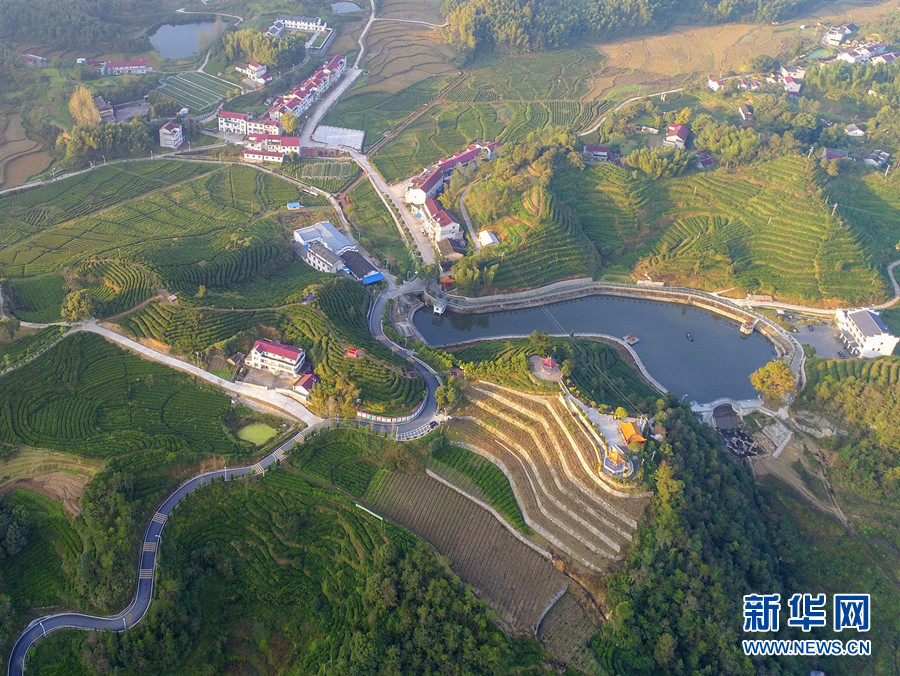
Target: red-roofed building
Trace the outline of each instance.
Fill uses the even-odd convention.
[[[558,368],[558,364],[554,358],[550,357],[541,357],[541,363],[542,367],[546,370],[551,371]]]
[[[426,201],[421,210],[413,208],[419,214],[423,217],[425,228],[431,238],[436,242],[446,239],[459,239],[461,234],[461,224],[434,199],[430,199]]]
[[[407,189],[405,198],[406,202],[417,205],[422,205],[437,194],[443,186],[444,175],[440,169],[435,168],[423,177],[414,178]]]
[[[610,158],[609,155],[609,147],[598,145],[586,145],[583,153],[585,161],[594,162],[608,162]]]
[[[469,146],[465,151],[456,153],[449,158],[443,158],[434,166],[445,174],[451,172],[460,166],[464,166],[473,161],[481,156],[481,149],[475,146]]]
[[[663,144],[665,146],[679,148],[684,148],[689,134],[690,130],[687,126],[679,124],[672,124],[668,126],[666,135]]]
[[[246,150],[244,153],[243,158],[245,162],[256,163],[270,162],[273,163],[283,163],[284,159],[284,152],[273,152],[250,150]]]
[[[303,398],[307,400],[309,399],[313,388],[321,381],[316,375],[309,373],[300,377],[292,386],[292,390]]]
[[[304,350],[274,340],[260,339],[255,342],[246,362],[250,367],[269,371],[273,373],[280,373],[298,375],[305,361],[305,354]]]
[[[725,87],[726,82],[722,80],[713,76],[708,76],[708,87],[711,91],[716,92]]]
[[[251,117],[249,114],[221,111],[218,115],[218,130],[228,133],[238,133],[243,135],[247,135],[247,123]]]

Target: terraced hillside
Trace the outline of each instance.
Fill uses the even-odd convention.
[[[600,675],[606,673],[599,667],[597,658],[590,646],[591,639],[597,633],[596,628],[590,621],[571,592],[567,591],[549,609],[541,621],[537,634],[540,641],[550,653],[584,673]]]
[[[621,559],[632,541],[632,535],[646,502],[644,498],[627,496],[610,488],[595,475],[598,458],[595,444],[573,421],[561,401],[553,397],[528,395],[503,387],[482,382],[467,391],[468,404],[457,414],[449,432],[452,443],[476,452],[494,462],[508,477],[527,524],[549,547],[555,554],[575,561],[595,572],[608,571],[610,560]]]
[[[365,498],[379,513],[410,530],[429,542],[443,555],[449,558],[451,568],[465,582],[474,586],[487,604],[498,612],[502,622],[515,633],[531,632],[545,606],[566,583],[566,578],[554,568],[551,562],[516,538],[489,513],[459,493],[424,474],[395,473],[373,479]]]

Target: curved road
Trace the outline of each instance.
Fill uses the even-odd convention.
[[[226,479],[261,474],[273,463],[283,460],[287,452],[313,430],[329,425],[331,421],[323,420],[289,397],[276,393],[250,388],[246,391],[235,386],[244,384],[225,381],[192,365],[146,347],[137,342],[98,325],[95,320],[72,326],[72,331],[83,331],[95,333],[154,360],[199,377],[219,387],[276,406],[290,416],[307,422],[308,427],[283,443],[270,454],[253,465],[204,473],[187,481],[167,497],[151,519],[145,531],[140,554],[135,595],[129,606],[115,616],[101,617],[72,612],[57,613],[34,620],[17,639],[8,663],[8,676],[21,676],[24,672],[27,652],[34,643],[51,631],[67,628],[86,630],[124,631],[139,623],[151,604],[161,533],[166,521],[178,503],[200,486],[221,478]],[[428,433],[443,419],[434,396],[436,388],[441,384],[438,374],[414,356],[412,351],[396,345],[384,334],[381,320],[388,300],[422,284],[421,280],[414,280],[398,288],[394,287],[378,296],[370,310],[368,324],[373,336],[398,354],[414,363],[427,386],[426,404],[415,420],[395,425],[358,422],[362,426],[394,434],[400,440],[415,439]],[[273,400],[272,395],[281,399]]]

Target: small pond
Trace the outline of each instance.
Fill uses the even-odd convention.
[[[331,12],[334,14],[347,14],[361,11],[361,7],[352,2],[343,1],[339,2],[331,3]]]
[[[210,47],[224,32],[226,25],[223,21],[208,21],[176,25],[166,24],[161,26],[150,38],[151,44],[162,57],[174,59],[191,57],[201,53]]]
[[[277,430],[271,426],[261,423],[254,423],[241,428],[237,433],[238,438],[242,440],[247,441],[256,445],[260,445],[268,441],[275,436]]]

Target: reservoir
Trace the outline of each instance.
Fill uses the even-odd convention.
[[[755,399],[757,394],[750,384],[748,375],[775,357],[773,346],[758,333],[742,337],[737,323],[693,306],[610,296],[592,296],[526,309],[477,314],[432,314],[429,308],[417,311],[413,323],[428,343],[434,346],[444,346],[468,341],[506,336],[526,336],[535,330],[558,334],[599,333],[621,338],[630,333],[635,333],[639,341],[633,348],[651,375],[665,387],[679,397],[686,394],[688,400],[707,403],[725,396],[736,400]]]
[[[176,25],[166,24],[161,26],[150,38],[151,44],[162,57],[174,59],[185,58],[197,55],[209,48],[221,35],[225,31],[226,24],[221,21],[204,21],[200,22]]]

